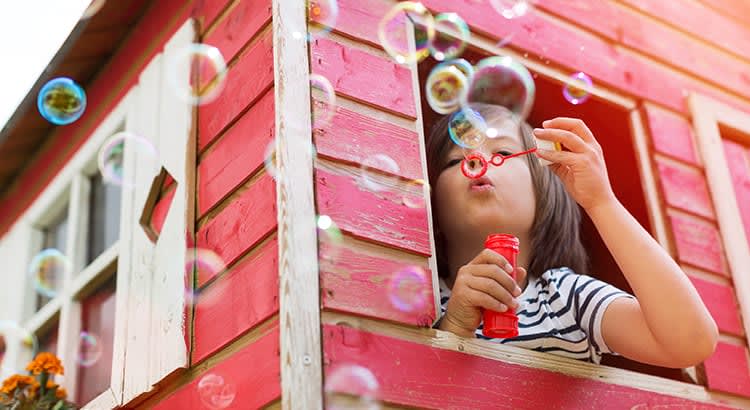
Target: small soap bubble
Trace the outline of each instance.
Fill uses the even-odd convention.
[[[333,86],[327,78],[318,74],[310,74],[311,92],[315,98],[313,107],[312,128],[317,129],[325,128],[331,121],[335,113],[336,107],[336,96]]]
[[[65,277],[72,271],[72,265],[70,261],[59,249],[49,248],[43,250],[34,257],[31,262],[28,271],[37,292],[42,295],[50,299],[55,297],[62,288]]]
[[[532,7],[529,0],[490,0],[491,4],[496,11],[506,19],[513,19],[524,16]]]
[[[426,182],[422,179],[414,179],[406,183],[406,192],[403,196],[402,200],[404,205],[410,208],[417,209],[424,209],[426,205],[425,197],[429,195],[429,192],[425,192],[425,188]]]
[[[470,107],[465,107],[453,113],[449,121],[449,135],[452,141],[457,145],[463,148],[471,149],[475,149],[481,146],[485,141],[487,137],[486,133],[487,129],[486,123],[479,112]]]
[[[278,174],[278,166],[276,150],[276,141],[271,141],[268,145],[265,150],[264,157],[264,167],[266,171],[272,178],[276,179]]]
[[[511,111],[520,121],[526,119],[532,108],[535,96],[535,85],[531,74],[521,63],[509,56],[493,56],[482,59],[475,67],[474,75],[462,106],[477,103],[496,105],[504,107]]]
[[[471,35],[468,25],[457,13],[441,13],[434,17],[436,34],[429,45],[429,49],[432,56],[439,61],[454,58],[462,54]]]
[[[138,157],[141,171],[148,172],[148,175],[156,175],[160,168],[157,150],[149,140],[136,134],[128,132],[119,132],[106,140],[99,151],[97,159],[98,168],[102,176],[103,181],[110,184],[127,188],[131,188],[136,185],[133,179],[125,181],[125,159],[124,157],[126,146],[131,146],[133,154]],[[150,178],[142,178],[142,180],[150,182]]]
[[[378,28],[378,36],[381,44],[388,54],[399,64],[403,64],[422,61],[429,53],[429,46],[435,35],[435,22],[433,16],[425,6],[418,2],[405,1],[396,3],[383,18],[380,22]],[[415,34],[415,47],[410,47],[410,30]]]
[[[99,12],[106,2],[106,0],[94,0],[89,3],[89,4],[81,18],[82,19],[86,19],[90,18],[94,15]]]
[[[219,49],[211,45],[200,43],[194,43],[169,53],[167,58],[168,78],[169,83],[176,95],[184,101],[192,105],[203,105],[214,101],[222,91],[225,85],[228,71],[225,60]]]
[[[338,226],[329,215],[318,215],[316,219],[319,247],[319,258],[321,270],[329,270],[335,267],[338,257],[340,253],[343,240],[342,234]]]
[[[380,408],[377,398],[380,387],[376,378],[372,372],[368,369],[359,365],[353,364],[343,364],[335,367],[325,378],[324,390],[325,392],[325,409],[330,410],[357,409],[360,410],[376,410]]]
[[[388,284],[388,293],[389,299],[392,305],[399,310],[405,312],[414,312],[421,311],[428,304],[428,299],[432,292],[428,292],[431,288],[430,279],[423,268],[416,266],[408,266],[394,273],[391,277]]]
[[[458,58],[444,61],[436,65],[434,69],[436,69],[439,67],[452,66],[456,68],[461,71],[464,76],[465,76],[470,82],[474,75],[474,67],[466,59]]]
[[[396,175],[399,173],[400,169],[396,161],[388,155],[380,153],[367,157],[362,163],[361,167],[362,173],[359,181],[361,187],[373,192],[378,192],[383,191],[389,188]],[[381,175],[382,171],[391,175]]]
[[[102,344],[97,336],[91,333],[85,331],[80,333],[79,341],[78,362],[81,367],[89,367],[95,364],[101,357],[103,350]]]
[[[70,78],[64,77],[58,77],[47,82],[41,89],[38,95],[37,102],[37,107],[43,118],[52,123],[58,125],[65,125],[73,123],[82,116],[86,108],[87,99],[83,88]]]
[[[185,266],[185,270],[187,277],[193,277],[192,275],[198,278],[198,282],[204,282],[214,277],[224,270],[226,265],[222,257],[212,250],[203,248],[189,248],[186,253]],[[186,289],[186,301],[193,304],[197,302],[198,292],[192,292],[191,289]]]
[[[232,383],[226,380],[220,375],[209,373],[201,378],[197,387],[199,396],[201,401],[205,407],[211,410],[217,410],[224,409],[230,406],[236,397],[236,386]]]
[[[468,80],[462,71],[453,65],[437,65],[430,73],[427,78],[425,86],[426,90],[426,99],[431,108],[436,112],[442,114],[447,114],[453,111],[460,106],[461,102],[465,97],[463,94],[467,93]]]
[[[19,349],[30,352],[33,357],[38,351],[38,340],[35,335],[15,322],[7,320],[0,320],[0,345],[6,353],[12,350]],[[0,355],[0,381],[4,380],[8,377],[14,374],[27,374],[26,370],[21,367],[21,363],[11,363],[10,359],[11,355],[6,354],[4,357]]]
[[[565,83],[563,89],[563,95],[566,100],[572,104],[577,105],[584,103],[589,99],[593,83],[590,77],[586,74],[582,72],[578,72],[571,76],[569,82]]]
[[[335,26],[339,13],[339,8],[336,0],[306,0],[309,22],[311,23],[308,28],[308,41],[327,36]]]

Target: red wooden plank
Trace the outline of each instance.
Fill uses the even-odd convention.
[[[346,326],[325,325],[323,333],[326,376],[330,376],[339,365],[355,364],[369,369],[379,383],[378,399],[404,406],[451,409],[467,408],[476,409],[598,409],[662,408],[660,405],[687,408],[691,405],[706,409],[729,408],[718,404],[709,404],[613,384],[570,376],[563,373],[523,366],[438,348],[362,331]]]
[[[278,311],[278,244],[276,238],[263,245],[255,254],[239,263],[226,274],[200,292],[195,310],[193,363],[199,362],[248,330],[265,320]]]
[[[320,255],[331,255],[336,256],[329,261],[321,261],[320,268],[323,303],[325,308],[419,326],[430,326],[435,320],[435,306],[430,269],[421,267],[426,273],[425,280],[421,289],[415,289],[413,303],[400,309],[391,302],[389,287],[390,282],[397,273],[414,265],[386,257],[346,247],[336,243],[320,242]],[[411,282],[417,286],[417,281]]]
[[[618,0],[663,21],[714,45],[746,58],[750,58],[750,45],[746,40],[750,35],[750,30],[744,25],[725,16],[697,1],[681,2],[642,0]],[[730,15],[742,16],[750,14],[750,9],[742,13],[739,7],[734,9]],[[748,3],[740,0],[741,7],[748,8]],[[716,0],[707,0],[702,3],[712,2]],[[695,24],[699,20],[702,24]]]
[[[497,40],[508,38],[511,34],[514,46],[542,56],[574,71],[583,70],[596,82],[607,84],[647,100],[652,100],[684,113],[688,112],[685,97],[685,91],[693,90],[714,98],[737,108],[750,111],[750,104],[731,99],[716,89],[668,68],[650,62],[644,57],[625,52],[601,38],[573,29],[537,12],[531,11],[520,19],[502,20],[502,24],[498,24],[498,14],[488,2],[477,3],[473,0],[423,0],[424,4],[431,9],[440,11],[458,10],[475,32],[482,32]]]
[[[217,215],[207,223],[201,227],[197,234],[197,247],[212,250],[228,265],[232,264],[239,256],[275,229],[277,217],[276,204],[275,180],[270,176],[264,173],[260,178],[247,188]],[[200,285],[212,278],[200,278]]]
[[[369,53],[329,39],[321,38],[311,43],[311,71],[327,78],[333,86],[336,92],[360,101],[374,105],[409,118],[416,118],[415,100],[412,88],[412,75],[410,70],[387,58],[374,55]]]
[[[331,217],[341,230],[348,232],[355,236],[379,242],[424,255],[430,255],[430,245],[426,209],[406,207],[402,204],[403,193],[390,191],[374,192],[361,188],[354,177],[334,174],[319,167],[316,171],[316,200],[319,214]],[[406,194],[411,198],[417,198],[422,192]]]
[[[747,16],[750,12],[750,3],[744,0],[700,0],[700,2],[705,4],[722,13],[727,16],[736,18],[743,21],[742,16]]]
[[[224,8],[227,7],[231,0],[195,0],[191,12],[191,17],[195,19],[199,25],[199,32],[204,35],[208,28],[216,19]]]
[[[707,385],[709,389],[732,393],[739,395],[750,397],[750,368],[747,357],[748,353],[746,347],[719,342],[715,352],[704,364],[707,380]]]
[[[212,147],[209,152],[205,153],[198,166],[198,208],[201,217],[225,197],[263,164],[265,149],[273,139],[275,130],[274,101],[273,89],[271,89],[247,112],[225,132]]]
[[[737,202],[741,215],[745,230],[746,238],[750,241],[750,148],[730,140],[724,139],[722,141],[727,162],[731,174]]]
[[[281,368],[279,342],[279,330],[278,324],[257,340],[233,354],[227,359],[208,369],[189,383],[181,387],[156,405],[154,410],[204,410],[208,408],[217,408],[217,402],[210,407],[200,393],[199,385],[206,375],[220,376],[225,385],[232,385],[236,393],[231,403],[219,408],[228,410],[243,410],[259,408],[277,399],[281,395],[280,372]]]
[[[380,154],[387,155],[395,161],[399,168],[398,175],[411,179],[424,179],[422,172],[421,158],[419,150],[419,137],[417,133],[392,124],[374,119],[362,114],[337,106],[330,125],[314,130],[317,154],[359,164],[363,163],[369,157]]]
[[[666,202],[673,207],[680,208],[710,219],[715,219],[714,209],[711,201],[705,176],[702,171],[684,166],[675,165],[657,158],[656,162],[661,188],[665,195]]]
[[[248,49],[229,70],[224,90],[216,100],[199,108],[198,134],[199,146],[200,152],[234,119],[243,111],[250,106],[272,85],[274,77],[273,48],[273,38],[271,30],[266,30]]]
[[[744,330],[741,322],[739,308],[736,296],[734,290],[731,286],[722,285],[691,276],[690,278],[717,324],[721,332],[735,335],[740,337],[744,336]]]
[[[269,23],[271,18],[271,1],[267,0],[251,0],[237,3],[204,40],[205,43],[215,46],[220,50],[224,58],[227,63],[234,59],[238,52],[258,31],[262,27]]]
[[[728,275],[723,247],[719,232],[715,224],[710,222],[700,220],[694,217],[670,213],[669,216],[677,248],[678,257],[681,261],[727,276]]]
[[[750,89],[750,71],[745,64],[736,58],[689,37],[674,29],[644,17],[642,15],[608,1],[581,2],[565,0],[546,0],[536,5],[540,8],[570,20],[611,40],[633,48],[656,59],[675,66],[707,81],[716,83],[728,88],[739,94],[747,94]]]
[[[694,135],[690,122],[685,118],[672,113],[666,110],[650,104],[645,104],[644,109],[655,151],[687,162],[692,164],[699,165],[694,146]]]
[[[0,212],[0,236],[13,226],[15,220],[24,212],[94,131],[108,114],[137,82],[139,74],[157,53],[161,52],[165,43],[185,21],[191,11],[186,2],[178,0],[166,0],[154,5],[138,22],[131,34],[102,70],[102,75],[85,89],[89,108],[81,119],[70,125],[56,128],[49,144],[36,156],[30,159],[28,166],[22,174],[18,176],[17,182],[3,197],[4,202]],[[166,21],[164,16],[171,16]],[[33,111],[28,115],[36,115]]]
[[[339,17],[334,28],[337,32],[381,48],[377,33],[378,25],[380,21],[393,5],[392,3],[380,0],[339,0]]]
[[[176,189],[172,189],[168,192],[161,198],[159,200],[154,207],[151,217],[151,226],[154,231],[157,235],[160,235],[162,229],[173,199]]]

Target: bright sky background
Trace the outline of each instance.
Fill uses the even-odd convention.
[[[64,42],[89,4],[90,0],[0,0],[0,75],[3,91],[0,95],[0,129],[2,129],[42,72]]]

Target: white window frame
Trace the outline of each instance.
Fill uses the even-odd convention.
[[[750,265],[750,238],[746,237],[742,218],[732,180],[731,174],[723,148],[720,125],[738,131],[742,143],[750,147],[750,115],[704,95],[693,93],[689,97],[688,102],[694,125],[697,146],[701,156],[720,231],[741,313],[741,318],[746,335],[750,335],[750,275],[746,274]]]
[[[178,76],[188,81],[190,67],[168,67],[165,56],[193,42],[196,38],[195,21],[189,18],[139,75],[138,83],[132,87],[28,209],[0,241],[0,257],[10,262],[5,271],[12,277],[20,278],[0,290],[0,318],[23,324],[24,329],[35,334],[50,324],[59,315],[58,354],[67,372],[61,382],[73,399],[76,395],[78,345],[81,329],[81,301],[113,273],[117,271],[114,343],[110,387],[82,408],[96,410],[118,407],[146,394],[167,376],[190,364],[184,333],[191,321],[185,316],[184,269],[187,251],[186,237],[194,237],[195,161],[196,142],[193,124],[194,108],[176,96],[166,79],[170,76]],[[125,185],[135,187],[122,189],[120,209],[120,233],[117,241],[85,267],[91,175],[96,172],[96,157],[102,145],[124,123],[125,130],[150,140],[156,149],[159,163],[172,175],[176,183],[175,193],[159,238],[154,244],[139,224],[149,196],[158,189],[153,167],[143,166],[149,161],[129,144],[125,145]],[[35,232],[35,227],[42,227],[60,208],[53,207],[67,199],[68,225],[65,254],[72,255],[73,271],[63,279],[63,289],[40,310],[29,315],[34,295],[24,290],[31,288],[26,270],[32,257],[41,250],[41,232]],[[20,369],[31,357],[30,349],[8,345],[4,360]]]

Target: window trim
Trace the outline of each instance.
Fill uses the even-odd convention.
[[[744,225],[737,201],[737,197],[732,180],[731,174],[723,148],[719,125],[723,125],[738,131],[742,134],[741,142],[750,147],[750,115],[711,98],[697,93],[691,93],[687,99],[695,131],[696,142],[703,164],[719,227],[720,234],[724,247],[740,309],[742,323],[746,334],[750,334],[750,276],[737,274],[750,265],[750,238],[746,237]],[[746,347],[750,348],[750,340]]]

